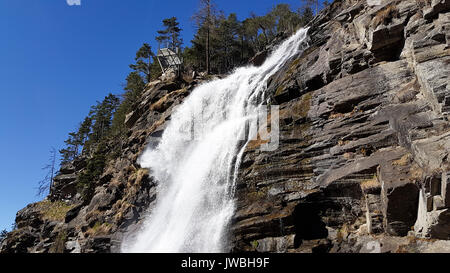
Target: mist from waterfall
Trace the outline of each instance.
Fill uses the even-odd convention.
[[[279,70],[290,59],[301,51],[301,46],[307,35],[307,29],[300,29],[297,33],[290,37],[275,49],[260,67],[248,66],[239,68],[225,78],[207,82],[195,88],[192,92],[173,113],[160,142],[156,148],[148,147],[137,161],[142,167],[148,168],[158,184],[156,203],[145,220],[140,230],[122,243],[122,252],[151,252],[166,253],[187,252],[196,253],[229,251],[227,241],[229,224],[235,210],[234,198],[235,180],[245,146],[252,134],[247,133],[246,124],[256,121],[259,110],[265,102],[265,93],[269,78]]]

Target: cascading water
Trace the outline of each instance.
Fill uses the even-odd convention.
[[[139,159],[140,167],[149,168],[158,183],[158,194],[155,206],[143,224],[142,229],[129,240],[122,243],[122,252],[223,252],[227,250],[226,239],[226,230],[234,211],[234,184],[241,157],[245,147],[241,142],[246,133],[246,124],[255,120],[263,99],[268,79],[275,73],[291,58],[300,52],[300,46],[306,37],[307,29],[302,29],[278,46],[260,67],[250,66],[239,68],[226,78],[207,82],[197,87],[174,112],[158,146],[154,149],[148,148]]]

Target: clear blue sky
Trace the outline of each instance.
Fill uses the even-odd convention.
[[[2,154],[0,158],[0,229],[10,229],[17,212],[29,203],[39,201],[43,197],[36,197],[37,182],[46,174],[41,169],[48,161],[50,147],[61,149],[69,131],[74,130],[87,114],[91,105],[100,100],[109,92],[116,94],[122,93],[122,85],[129,71],[128,65],[132,63],[136,52],[143,42],[148,42],[155,48],[154,37],[161,24],[162,19],[174,16],[179,18],[185,43],[189,43],[194,31],[193,22],[189,19],[198,7],[198,0],[81,0],[81,6],[69,6],[65,0],[0,0],[0,118],[0,150]],[[217,6],[227,14],[235,12],[241,20],[253,12],[262,15],[277,3],[287,3],[297,10],[301,0],[216,0]]]

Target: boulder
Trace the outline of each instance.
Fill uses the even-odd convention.
[[[17,227],[19,229],[27,227],[38,228],[43,224],[43,221],[41,217],[41,211],[38,204],[34,203],[29,205],[17,213],[15,223]]]
[[[77,217],[78,213],[79,213],[83,206],[82,204],[81,204],[74,207],[67,212],[65,218],[65,223],[68,223]]]
[[[370,41],[368,46],[369,50],[373,52],[382,48],[389,47],[391,48],[400,46],[400,45],[403,40],[403,36],[404,26],[401,22],[400,23],[387,26],[383,26],[371,32],[370,37]]]
[[[88,239],[86,243],[82,246],[82,252],[85,253],[110,253],[111,245],[111,237],[109,236],[99,236],[92,238]]]
[[[61,174],[54,177],[54,184],[55,186],[68,184],[75,181],[77,179],[77,175],[73,173],[68,173],[70,174]]]
[[[112,187],[110,188],[101,187],[97,187],[96,190],[95,194],[92,198],[90,203],[87,209],[87,213],[96,210],[105,210],[110,209],[113,204],[118,200],[118,193],[117,189]]]
[[[62,165],[59,171],[59,173],[64,175],[73,174],[76,170],[74,164],[72,162]]]
[[[0,253],[25,253],[29,252],[32,247],[38,243],[39,239],[39,231],[30,227],[26,227],[11,231],[7,237],[1,244]]]
[[[444,169],[448,163],[448,159],[450,155],[450,145],[448,145],[450,142],[450,132],[441,135],[433,136],[424,139],[420,139],[413,142],[411,148],[415,156],[415,159],[420,166],[425,169],[431,170],[435,170]]]

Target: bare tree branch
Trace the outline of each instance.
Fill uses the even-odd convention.
[[[42,180],[38,182],[38,186],[37,190],[38,190],[37,196],[41,196],[47,193],[51,188],[56,171],[56,151],[54,147],[51,147],[50,152],[49,164],[48,164],[41,169],[43,170],[47,170],[47,172],[45,176]]]

